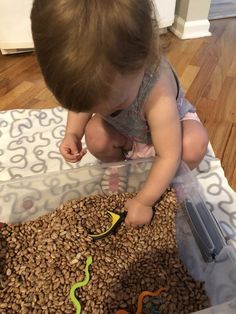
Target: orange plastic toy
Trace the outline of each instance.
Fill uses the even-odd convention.
[[[136,310],[135,314],[142,314],[142,309],[143,299],[148,296],[152,297],[159,296],[163,291],[167,291],[167,289],[165,288],[161,288],[156,291],[153,292],[149,291],[143,291],[139,296],[138,301],[137,312]],[[121,309],[122,310],[118,310],[115,314],[131,314],[125,310]]]

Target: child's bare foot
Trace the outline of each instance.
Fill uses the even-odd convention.
[[[113,166],[107,168],[104,173],[103,177],[101,181],[101,187],[104,194],[118,193],[122,193],[127,192],[128,179],[129,175],[129,165],[125,165],[123,166],[117,167]]]

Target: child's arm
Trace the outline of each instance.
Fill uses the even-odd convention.
[[[85,113],[77,113],[69,111],[68,113],[67,120],[66,130],[64,138],[60,146],[60,151],[64,158],[69,162],[77,162],[85,155],[86,151],[85,149],[82,149],[82,145],[81,140],[84,134],[86,125],[91,117],[92,115],[93,114]]]
[[[87,113],[77,113],[70,111],[68,111],[67,121],[66,130],[66,134],[70,133],[75,134],[76,134],[78,138],[82,139],[83,135],[84,135],[85,127],[92,115],[93,114]]]
[[[128,210],[128,214],[126,220],[127,225],[135,226],[149,223],[152,217],[152,206],[160,197],[169,185],[175,175],[181,159],[182,142],[181,135],[181,127],[176,102],[176,95],[177,91],[175,82],[172,79],[173,74],[167,70],[161,75],[161,76],[157,84],[153,89],[147,103],[145,110],[146,117],[150,128],[154,147],[157,154],[147,179],[144,185],[135,198],[127,201],[126,206]]]

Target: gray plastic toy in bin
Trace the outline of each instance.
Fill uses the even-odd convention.
[[[213,214],[209,211],[207,207],[199,186],[196,179],[192,174],[185,163],[182,163],[180,168],[174,181],[174,186],[176,191],[184,213],[188,221],[195,239],[198,245],[203,257],[206,262],[212,262],[221,251],[227,244],[222,231]]]
[[[236,252],[225,239],[216,220],[208,209],[204,198],[197,181],[183,162],[173,182],[181,205],[177,213],[176,223],[177,231],[177,239],[180,256],[190,273],[194,278],[205,282],[205,289],[213,306],[197,313],[208,314],[214,313],[225,314],[236,313]],[[34,219],[53,210],[61,204],[68,200],[90,195],[102,193],[101,181],[107,167],[124,167],[128,174],[127,192],[135,192],[142,186],[152,165],[152,159],[140,160],[109,164],[90,164],[77,169],[73,169],[56,172],[51,172],[35,176],[12,180],[0,183],[0,222],[11,223],[21,222]]]
[[[205,283],[204,287],[213,305],[221,304],[218,306],[214,306],[208,309],[197,312],[203,314],[208,314],[212,313],[227,314],[236,313],[236,252],[232,246],[228,244],[218,223],[213,215],[206,206],[206,201],[196,179],[188,168],[186,164],[182,163],[180,168],[174,180],[173,185],[175,187],[181,206],[177,214],[177,241],[181,258],[187,267],[190,274],[197,280],[204,281]]]

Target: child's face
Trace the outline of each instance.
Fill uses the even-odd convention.
[[[114,80],[112,85],[112,89],[108,99],[103,101],[99,101],[94,107],[93,113],[99,113],[105,115],[110,115],[115,112],[128,107],[134,101],[138,94],[140,86],[142,82],[144,74],[144,69],[143,69],[137,73],[133,74],[126,75],[122,75],[118,73],[115,75]]]

